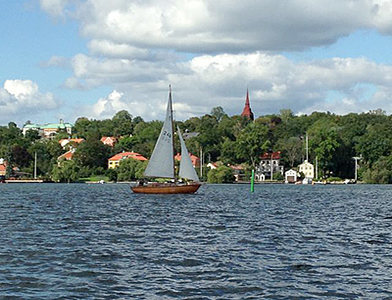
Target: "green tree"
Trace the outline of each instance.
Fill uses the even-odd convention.
[[[245,162],[250,162],[253,167],[254,168],[259,160],[262,153],[266,152],[270,145],[270,141],[267,139],[268,129],[265,125],[253,122],[248,124],[246,128],[241,132],[237,139],[236,146],[236,158]]]
[[[78,180],[80,176],[80,168],[77,163],[73,160],[64,160],[60,162],[60,166],[56,165],[53,165],[52,174],[52,180],[56,182],[68,182],[66,183],[74,182]]]
[[[224,116],[227,116],[222,107],[218,106],[219,107],[215,107],[212,109],[210,114],[215,117],[218,122],[220,122]]]
[[[122,136],[132,134],[133,130],[134,123],[132,121],[132,115],[130,114],[125,110],[120,110],[122,111],[117,112],[113,118],[112,119],[114,126],[114,135],[117,136]]]
[[[338,139],[338,129],[336,123],[327,118],[322,118],[313,124],[309,130],[309,146],[314,158],[318,157],[319,169],[323,172],[324,176],[328,170],[331,171],[331,170],[335,171],[333,163],[333,158],[336,151],[340,146],[340,143]]]
[[[111,149],[107,146],[102,143],[98,140],[87,140],[80,144],[74,153],[73,158],[78,165],[87,167],[93,170],[99,167],[106,169],[108,160],[110,156]]]
[[[120,162],[119,166],[117,168],[117,177],[118,181],[129,181],[141,178],[145,169],[147,165],[147,164],[131,158],[124,160]]]
[[[213,169],[209,170],[207,175],[207,179],[209,183],[230,183],[234,182],[235,178],[234,175],[234,171],[230,167],[224,166],[220,166],[216,169]]]
[[[282,151],[284,159],[286,160],[289,167],[292,168],[295,164],[296,163],[300,161],[303,153],[303,144],[302,140],[298,137],[291,137],[288,139],[280,139],[277,143],[277,148],[281,151]]]
[[[362,175],[363,176],[363,180],[365,183],[378,184],[388,184],[392,183],[392,157],[390,156],[388,157],[382,156],[374,163],[372,167],[365,170]]]

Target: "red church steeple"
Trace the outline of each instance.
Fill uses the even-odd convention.
[[[241,115],[242,116],[246,117],[251,120],[253,121],[254,119],[254,115],[250,107],[249,97],[249,93],[247,88],[247,90],[245,106]]]

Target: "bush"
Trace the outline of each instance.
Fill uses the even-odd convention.
[[[226,166],[221,166],[216,169],[211,169],[208,173],[207,177],[209,183],[230,183],[234,182],[235,178],[234,175],[234,171],[230,168]]]

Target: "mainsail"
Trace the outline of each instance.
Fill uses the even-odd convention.
[[[173,122],[172,101],[171,90],[169,96],[167,107],[166,118],[158,139],[147,167],[144,173],[144,177],[154,177],[175,178],[174,171],[174,162],[173,158],[174,154],[173,145]]]
[[[179,175],[181,178],[190,179],[194,181],[199,181],[198,175],[197,174],[193,166],[188,152],[185,143],[183,139],[179,128],[177,128],[178,130],[178,135],[180,140],[181,146],[181,159],[180,166]]]

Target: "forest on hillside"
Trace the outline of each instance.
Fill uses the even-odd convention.
[[[242,164],[250,171],[260,162],[260,157],[264,152],[281,151],[285,170],[297,167],[305,158],[305,135],[309,140],[309,161],[314,162],[317,156],[319,174],[318,178],[336,177],[343,178],[354,178],[354,157],[361,157],[358,178],[368,183],[392,183],[392,118],[380,109],[358,114],[337,115],[327,112],[315,112],[309,115],[294,115],[291,110],[281,110],[279,114],[261,116],[253,121],[241,116],[228,116],[221,107],[214,107],[210,113],[200,117],[193,117],[187,120],[176,122],[182,132],[189,133],[186,142],[189,152],[199,156],[202,150],[205,164],[218,161],[224,166]],[[60,132],[53,140],[41,139],[37,131],[29,130],[24,137],[21,130],[13,121],[6,126],[0,126],[0,156],[10,163],[8,168],[16,166],[25,173],[33,174],[35,153],[37,157],[37,168],[38,176],[59,181],[74,181],[81,177],[104,174],[115,180],[128,180],[140,177],[146,164],[135,161],[120,164],[117,170],[107,169],[108,158],[117,153],[124,151],[136,151],[149,159],[162,126],[162,121],[145,121],[139,116],[134,117],[126,111],[120,111],[110,119],[100,120],[78,118],[73,126],[72,137],[87,140],[77,147],[72,161],[58,162],[57,158],[66,151],[59,145],[59,140],[70,137],[64,132]],[[112,149],[99,141],[102,136],[114,136],[118,138],[118,142]],[[180,148],[178,143],[175,150]]]

